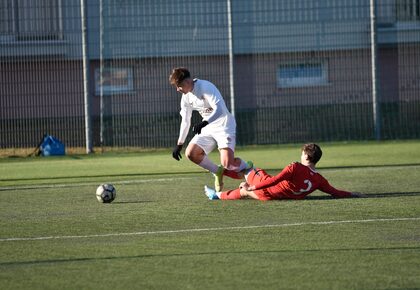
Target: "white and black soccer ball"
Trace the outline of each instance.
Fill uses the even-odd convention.
[[[111,184],[102,184],[97,188],[96,193],[96,197],[99,202],[104,203],[111,203],[116,197],[116,191],[115,187]]]

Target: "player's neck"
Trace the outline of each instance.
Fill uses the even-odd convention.
[[[302,164],[308,167],[314,171],[316,170],[315,168],[315,164],[312,163],[308,161],[304,161],[303,163],[302,161]]]

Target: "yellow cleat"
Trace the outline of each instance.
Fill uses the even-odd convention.
[[[222,191],[223,187],[223,176],[224,170],[223,166],[219,165],[216,173],[213,173],[213,174],[215,178],[215,184],[214,182],[215,187],[215,191],[218,192]]]

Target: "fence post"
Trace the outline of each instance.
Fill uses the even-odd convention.
[[[371,59],[372,81],[372,98],[373,112],[374,132],[376,141],[381,139],[381,121],[380,100],[378,68],[377,53],[377,42],[376,19],[376,0],[370,0],[370,26],[371,32],[370,36],[371,40]]]
[[[86,147],[86,153],[88,154],[92,152],[92,144],[91,135],[92,137],[91,128],[90,103],[91,98],[89,92],[89,65],[88,46],[87,23],[87,9],[86,5],[85,0],[80,0],[81,10],[81,18],[82,38],[83,72],[83,83],[84,97],[85,119],[85,125]]]
[[[101,151],[103,154],[104,148],[103,150],[104,142],[104,93],[103,89],[104,79],[104,28],[104,5],[103,0],[100,0],[100,23],[99,27],[100,33],[100,141]]]
[[[228,43],[229,65],[229,81],[230,85],[231,107],[231,112],[235,117],[235,101],[234,80],[234,58],[233,45],[232,16],[232,12],[231,1],[227,0],[227,6],[228,28]]]

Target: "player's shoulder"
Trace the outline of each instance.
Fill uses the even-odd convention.
[[[210,82],[208,81],[196,78],[193,79],[194,83],[194,87],[202,87],[208,84]]]
[[[290,163],[289,166],[291,170],[296,171],[309,173],[312,175],[320,175],[317,171],[297,161]]]
[[[198,79],[194,79],[194,86],[201,89],[202,90],[207,90],[212,89],[216,86],[213,83],[207,80]]]
[[[294,161],[296,162],[292,162],[285,167],[285,171],[286,170],[290,172],[293,172],[297,170],[302,164],[298,163],[300,162]]]
[[[295,167],[293,168],[304,166],[304,165],[297,161],[293,161],[295,162],[292,162],[287,166],[291,167]]]

